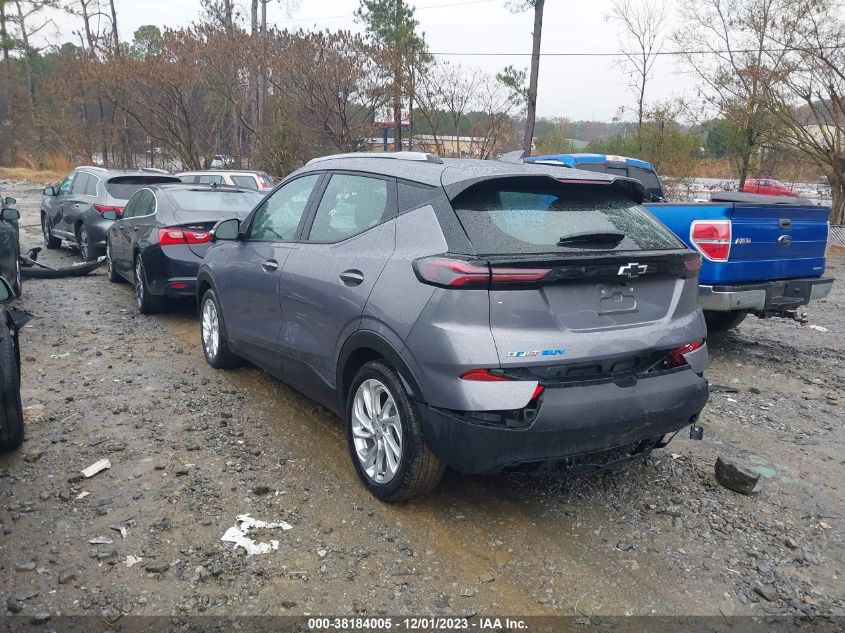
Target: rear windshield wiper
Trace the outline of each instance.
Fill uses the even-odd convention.
[[[616,246],[626,237],[626,233],[615,231],[604,231],[600,232],[589,232],[577,233],[560,237],[557,243],[558,246],[564,246],[585,247],[593,245],[598,246]]]

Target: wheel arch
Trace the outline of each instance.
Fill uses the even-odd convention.
[[[344,344],[338,357],[336,383],[338,410],[342,415],[346,408],[347,392],[357,371],[366,363],[378,359],[383,359],[390,363],[397,371],[412,399],[424,402],[422,392],[412,372],[399,353],[392,344],[376,332],[359,330],[351,335]]]

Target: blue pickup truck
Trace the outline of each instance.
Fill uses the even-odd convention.
[[[763,318],[777,316],[806,321],[806,316],[800,307],[829,295],[833,280],[825,277],[825,253],[829,229],[829,209],[798,198],[766,196],[733,192],[713,193],[710,202],[682,203],[666,202],[663,187],[655,169],[650,163],[633,158],[598,154],[562,154],[524,158],[525,162],[559,166],[619,175],[639,179],[646,189],[646,207],[684,242],[703,256],[699,284],[700,301],[710,331],[723,331],[737,326],[749,313]]]

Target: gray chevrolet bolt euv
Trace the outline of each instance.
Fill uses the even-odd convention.
[[[207,361],[215,368],[233,367],[246,358],[339,415],[345,422],[351,460],[365,486],[378,498],[396,503],[429,492],[438,484],[446,465],[465,473],[492,473],[554,461],[572,467],[615,464],[662,446],[684,425],[694,424],[708,397],[706,331],[696,292],[700,259],[642,208],[643,188],[637,181],[602,174],[482,160],[440,159],[427,153],[328,155],[287,176],[245,219],[219,222],[197,278],[202,344]]]

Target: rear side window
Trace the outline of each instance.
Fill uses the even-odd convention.
[[[178,178],[171,176],[121,176],[110,178],[106,183],[106,189],[111,196],[118,199],[128,200],[137,190],[149,185],[163,183],[181,182]]]
[[[218,185],[223,184],[223,177],[220,175],[201,175],[197,177],[196,182],[203,184],[216,184]]]
[[[87,186],[91,177],[87,173],[83,172],[79,172],[74,180],[72,187],[72,193],[82,195],[86,195]]]
[[[179,176],[181,182],[189,184],[193,184],[197,183],[198,176],[191,174]]]
[[[237,186],[245,188],[257,189],[258,185],[255,178],[253,176],[239,175],[232,175],[231,178],[234,184]]]
[[[152,191],[148,189],[144,189],[133,196],[124,209],[123,218],[129,218],[146,216],[151,215],[155,212],[156,206],[156,201],[155,196]]]
[[[684,248],[678,239],[657,221],[642,207],[620,193],[601,186],[585,185],[512,184],[500,181],[473,186],[451,202],[478,255],[510,255],[567,252],[583,249],[613,251],[661,250]]]
[[[309,241],[330,242],[338,242],[369,229],[381,223],[388,213],[388,181],[381,179],[353,175],[335,174],[331,178],[319,205],[308,237]]]
[[[254,208],[264,197],[261,193],[230,191],[225,189],[215,190],[201,189],[203,190],[176,190],[167,192],[167,196],[178,209],[185,211],[207,211],[211,212],[238,211],[248,211]]]

